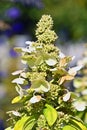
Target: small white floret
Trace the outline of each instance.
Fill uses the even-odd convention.
[[[76,101],[78,102],[74,102],[74,104],[73,104],[75,108],[79,111],[84,111],[86,108],[86,103],[82,101]]]
[[[59,55],[59,57],[62,58],[66,57],[65,56],[60,50]]]
[[[12,83],[23,84],[25,80],[26,79],[21,78],[17,78],[13,80]]]
[[[63,101],[66,102],[69,100],[71,95],[69,91],[68,93],[66,93],[63,97]]]
[[[34,103],[38,102],[43,98],[39,95],[35,96],[33,96],[30,100],[29,99],[30,103]]]
[[[25,44],[29,45],[33,43],[31,41],[27,41],[26,40]]]
[[[81,65],[79,66],[77,66],[69,69],[68,72],[70,75],[75,76],[77,72],[78,71],[84,66]]]
[[[50,66],[52,66],[56,65],[57,61],[54,59],[48,59],[47,61],[46,59],[46,64]]]
[[[20,70],[13,72],[12,75],[17,75],[23,72],[23,70]]]

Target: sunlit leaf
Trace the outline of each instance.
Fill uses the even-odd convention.
[[[56,110],[54,110],[56,109],[51,106],[47,104],[45,105],[46,107],[43,111],[45,117],[47,121],[49,126],[52,126],[55,122],[57,118],[58,115]]]
[[[63,130],[77,130],[75,128],[69,125],[67,125],[63,127]]]
[[[29,118],[28,118],[24,124],[23,129],[21,130],[32,130],[32,129],[36,122],[35,118],[33,116]]]
[[[23,127],[26,121],[29,117],[25,117],[27,116],[23,117],[19,120],[17,122],[14,127],[14,130],[20,130],[18,129],[23,130]]]
[[[4,130],[15,130],[13,128],[9,127]]]
[[[20,102],[21,98],[22,97],[18,96],[16,97],[12,100],[12,104]]]
[[[77,119],[77,118],[72,117],[70,123],[78,129],[85,130],[87,130],[87,128],[82,121]]]

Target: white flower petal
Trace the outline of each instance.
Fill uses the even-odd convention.
[[[83,65],[83,66],[87,64],[87,57],[85,57],[81,60],[79,60],[78,65]]]
[[[63,99],[64,102],[67,102],[70,98],[71,95],[69,91],[68,93],[64,94]]]
[[[57,71],[57,68],[52,68],[54,69],[50,69],[50,71]]]
[[[23,70],[20,70],[13,72],[12,75],[17,75],[23,72]]]
[[[21,78],[17,78],[13,80],[12,83],[23,84],[25,80],[26,79]]]
[[[29,48],[30,53],[31,52],[32,52],[36,50],[35,47],[31,46]]]
[[[21,60],[21,61],[25,66],[27,63],[27,61]]]
[[[42,48],[43,48],[41,44],[40,46],[35,47],[39,49]]]
[[[79,66],[77,66],[69,69],[68,72],[69,74],[75,76],[77,72],[78,71],[84,66],[81,65]]]
[[[72,60],[76,59],[75,58],[75,56],[72,56]]]
[[[73,104],[75,108],[79,111],[84,111],[86,108],[86,103],[82,101],[76,101],[78,102],[74,102],[74,104]]]
[[[82,93],[81,91],[82,95],[87,95],[87,89],[83,90]]]
[[[31,53],[32,52],[28,49],[30,48],[22,48],[22,51],[25,52]]]
[[[58,62],[54,59],[48,59],[47,61],[46,59],[46,64],[50,66],[53,66]]]
[[[49,85],[47,89],[45,86],[41,85],[40,87],[33,89],[37,92],[41,91],[45,92],[48,92],[50,90],[50,86]]]
[[[20,75],[24,78],[26,78],[26,73],[24,72],[23,71]]]
[[[30,45],[33,43],[30,41],[26,41],[25,44]]]
[[[59,55],[59,57],[62,58],[66,57],[65,56],[60,50]]]
[[[12,111],[13,115],[17,116],[21,116],[21,114],[20,113],[16,111]]]
[[[40,101],[42,97],[39,95],[35,96],[33,96],[30,100],[29,99],[30,103],[35,103]]]

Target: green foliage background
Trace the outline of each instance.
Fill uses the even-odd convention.
[[[40,19],[41,15],[45,14],[49,14],[53,17],[55,25],[55,30],[58,32],[63,29],[65,29],[67,30],[69,34],[69,38],[77,40],[78,39],[82,39],[86,38],[87,34],[87,4],[87,0],[66,0],[68,1],[62,0],[43,0],[44,6],[44,8],[40,9],[40,10],[34,7],[28,7],[21,5],[23,4],[17,3],[13,3],[4,1],[0,1],[0,14],[6,21],[8,20],[7,18],[5,19],[5,16],[3,16],[3,12],[10,7],[15,6],[21,9],[22,13],[22,19],[27,19],[32,21],[32,25],[30,25],[35,27],[33,23],[35,23]],[[32,35],[33,34],[33,30],[32,29],[29,31]],[[32,27],[28,26],[30,30],[30,28]]]

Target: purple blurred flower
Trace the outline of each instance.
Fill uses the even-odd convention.
[[[12,36],[13,34],[12,29],[8,29],[4,31],[4,34],[8,37]]]
[[[6,77],[7,76],[6,72],[2,71],[0,71],[0,79]]]
[[[42,0],[9,0],[12,2],[19,2],[24,5],[37,7],[38,8],[40,9],[44,7]]]
[[[8,18],[15,19],[19,18],[21,16],[21,12],[19,8],[15,7],[12,7],[6,10],[6,15]]]
[[[4,125],[3,120],[0,119],[0,130],[4,130]]]
[[[7,43],[6,42],[5,39],[6,41],[5,37],[1,36],[0,37],[0,46]]]
[[[22,88],[26,89],[29,89],[30,87],[31,86],[27,85]]]
[[[18,55],[14,50],[12,47],[9,52],[10,56],[14,58],[16,58]]]
[[[17,23],[13,23],[12,27],[13,33],[19,33],[17,34],[22,33],[23,33],[24,29],[24,24],[21,22],[15,22]]]

